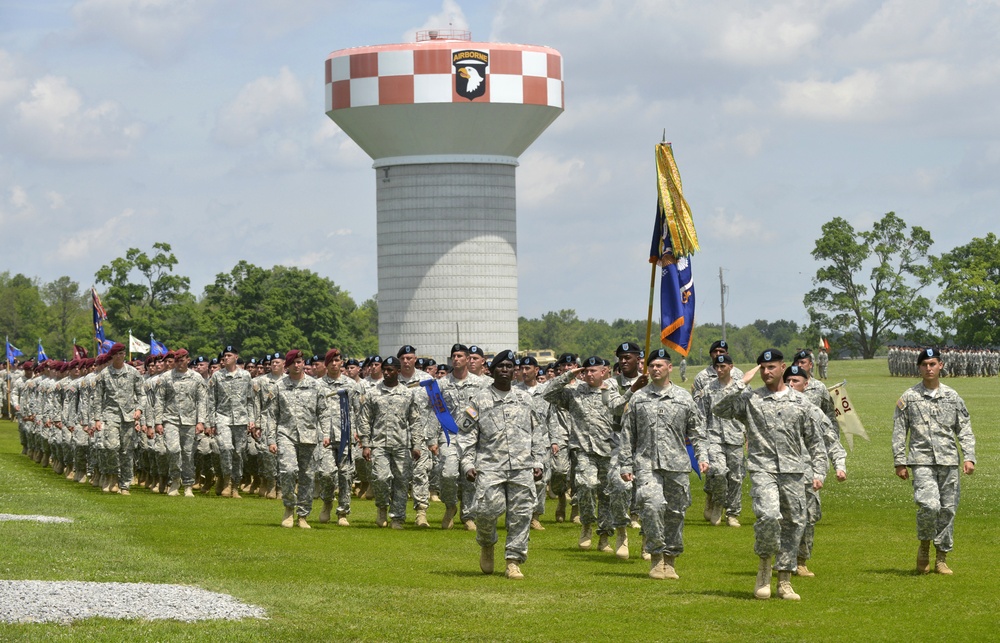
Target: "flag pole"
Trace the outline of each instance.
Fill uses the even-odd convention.
[[[128,361],[131,362],[132,360],[132,347],[131,336],[132,338],[131,327],[128,332],[129,334],[129,342],[128,357]]]
[[[6,355],[6,345],[9,345],[9,337],[5,336],[5,357],[7,357],[6,362],[6,388],[7,392],[6,397],[7,418],[13,420],[13,417],[11,413],[11,389],[10,366],[10,360],[8,355]]]
[[[651,326],[653,310],[654,300],[655,283],[657,263],[651,263],[651,272],[649,298],[648,304],[647,321],[644,356],[649,356],[651,338]],[[646,365],[641,363],[642,372],[646,373]]]

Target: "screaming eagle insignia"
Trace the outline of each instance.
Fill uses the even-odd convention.
[[[453,51],[453,64],[455,68],[455,86],[457,94],[471,101],[484,95],[486,90],[487,71],[489,56],[487,52],[476,50]]]

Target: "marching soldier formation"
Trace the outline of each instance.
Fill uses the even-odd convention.
[[[949,347],[939,349],[942,363],[941,377],[997,377],[1000,372],[1000,350],[981,347]],[[888,349],[888,366],[890,374],[895,377],[905,377],[910,378],[921,377],[916,361],[923,349],[918,347],[891,345]]]
[[[235,346],[226,346],[216,358],[191,357],[185,349],[128,363],[121,343],[98,357],[17,365],[2,381],[15,413],[24,455],[74,481],[128,497],[137,486],[169,496],[215,495],[233,500],[247,494],[283,502],[282,527],[308,529],[314,498],[323,501],[318,520],[349,528],[352,497],[375,500],[378,528],[406,529],[408,499],[413,498],[416,528],[428,528],[427,503],[440,500],[446,507],[440,528],[475,531],[483,573],[493,574],[498,518],[506,513],[505,577],[523,580],[530,530],[543,530],[546,497],[558,499],[554,520],[565,521],[567,504],[580,528],[577,548],[590,549],[596,527],[599,551],[629,559],[628,529],[639,528],[651,579],[677,579],[692,469],[704,476],[706,521],[739,529],[744,477],[749,475],[755,520],[753,549],[759,560],[754,597],[770,598],[772,568],[778,571],[777,597],[799,601],[790,578],[815,576],[807,567],[821,510],[819,493],[831,464],[838,481],[847,480],[846,458],[829,392],[813,375],[813,357],[807,350],[796,353],[789,367],[779,349],[766,349],[747,374],[734,367],[724,340],[711,346],[711,364],[694,378],[691,393],[671,381],[671,355],[661,348],[646,357],[634,342],[618,345],[616,366],[598,356],[561,355],[549,370],[506,349],[489,360],[479,345],[454,344],[447,365],[419,357],[409,344],[390,356],[347,361],[335,347],[320,356],[294,349],[244,361]],[[918,373],[922,382],[904,392],[897,405],[893,433],[894,472],[905,481],[912,477],[917,510],[918,572],[930,573],[930,543],[936,550],[933,572],[952,574],[945,557],[952,548],[959,473],[975,470],[975,441],[964,401],[939,379],[943,374],[996,375],[995,351],[892,348],[889,368]],[[751,386],[758,373],[764,386]]]

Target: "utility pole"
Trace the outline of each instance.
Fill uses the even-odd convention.
[[[722,341],[726,341],[726,327],[725,314],[726,296],[728,288],[725,284],[723,278],[723,269],[721,266],[719,269],[720,290],[721,312]]]

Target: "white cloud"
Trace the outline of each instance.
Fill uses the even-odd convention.
[[[213,132],[214,139],[227,145],[238,146],[254,142],[266,131],[277,129],[290,125],[304,113],[307,108],[304,86],[289,68],[283,66],[276,76],[263,76],[245,85],[233,100],[219,110]]]
[[[133,209],[127,208],[118,215],[105,220],[101,225],[95,228],[86,228],[62,239],[59,244],[58,253],[63,260],[78,260],[88,258],[93,254],[97,254],[101,261],[105,260],[109,249],[118,248],[125,244],[131,237],[130,233],[131,229],[130,220],[136,213]]]
[[[740,65],[760,65],[787,62],[798,56],[821,35],[821,29],[814,19],[799,14],[798,3],[790,5],[779,4],[752,16],[729,14],[713,54]]]
[[[11,138],[18,141],[25,152],[39,158],[61,160],[97,160],[118,158],[128,155],[133,145],[142,136],[143,128],[139,123],[130,120],[116,102],[107,101],[91,106],[86,105],[82,96],[64,77],[46,76],[34,81],[28,94],[13,107],[13,113],[7,124]]]
[[[28,199],[27,192],[20,186],[16,185],[11,188],[10,204],[17,209],[24,209],[30,206]]]
[[[571,191],[574,185],[581,186],[587,182],[583,175],[585,163],[578,157],[560,159],[548,154],[529,150],[520,159],[520,165],[517,171],[517,194],[519,205],[534,206],[551,198],[555,195]]]
[[[715,213],[708,217],[708,229],[715,235],[728,242],[738,242],[744,246],[753,242],[773,240],[777,236],[775,230],[757,219],[749,218],[738,212],[730,214],[723,208],[718,208]]]
[[[349,228],[342,228],[331,231],[327,234],[327,238],[335,237],[350,236],[353,234],[352,230]]]
[[[65,205],[65,198],[59,193],[53,190],[49,190],[45,195],[49,205],[50,209],[55,210],[62,209]]]
[[[421,26],[405,31],[402,37],[404,42],[413,42],[418,31],[443,29],[462,30],[469,30],[469,24],[462,9],[455,0],[443,0],[440,12],[429,16]]]
[[[27,87],[27,81],[18,74],[14,59],[9,53],[4,50],[0,49],[0,106],[1,106],[14,100],[23,94]]]
[[[329,260],[333,256],[328,252],[320,251],[309,252],[286,259],[280,263],[284,265],[310,269]]]
[[[161,62],[180,54],[182,42],[203,19],[203,12],[214,4],[213,0],[82,0],[73,7],[72,14],[77,24],[79,36],[85,40],[110,40],[148,60]]]

